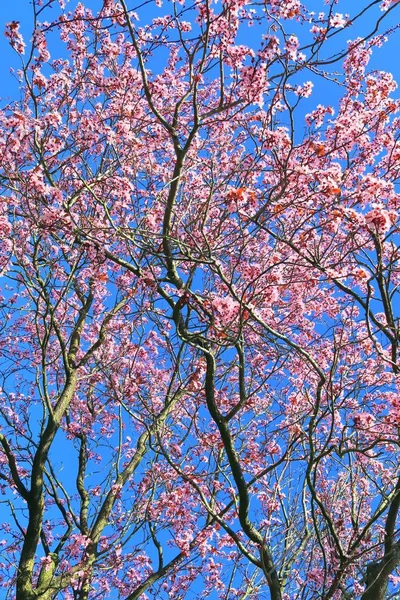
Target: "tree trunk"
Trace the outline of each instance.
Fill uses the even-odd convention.
[[[366,588],[362,596],[361,600],[386,600],[386,595],[389,577],[389,576],[400,562],[400,547],[395,546],[390,553],[384,556],[382,560],[371,563],[367,565],[366,584]]]

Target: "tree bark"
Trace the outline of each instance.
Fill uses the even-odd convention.
[[[400,547],[396,545],[390,553],[384,556],[382,560],[370,563],[366,569],[366,588],[362,596],[361,600],[385,600],[389,580],[389,576],[400,562]]]

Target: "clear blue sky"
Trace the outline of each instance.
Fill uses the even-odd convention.
[[[8,41],[3,34],[7,21],[19,21],[27,44],[29,44],[32,27],[32,8],[30,0],[16,0],[2,3],[0,11],[0,74],[0,99],[18,99],[18,83],[10,74],[10,67],[18,68],[19,64],[17,55],[10,47]],[[389,42],[382,49],[377,49],[371,63],[373,68],[391,71],[394,75],[396,80],[400,82],[400,31],[393,34]],[[348,30],[348,35],[336,36],[341,39],[340,48],[344,40],[361,36],[373,28],[376,18],[382,15],[378,6],[366,17],[360,20],[357,26]],[[352,15],[365,3],[353,0],[339,0],[334,11],[345,13],[349,11]],[[400,3],[398,10],[394,10],[382,24],[381,30],[400,23]],[[326,11],[327,7],[324,0],[304,0],[305,4],[317,13],[321,11]],[[101,0],[83,0],[84,4],[90,6],[95,10],[102,6]],[[154,16],[161,14],[159,9],[154,3],[154,9],[146,9],[147,14],[154,12]],[[71,9],[77,4],[77,0],[70,0],[66,8]],[[52,10],[45,12],[46,20],[51,20]],[[138,4],[134,2],[127,2],[130,7]],[[299,28],[296,32],[301,37],[302,32]],[[168,6],[168,0],[164,0],[164,7]],[[249,37],[253,34],[250,28]]]
[[[17,70],[20,66],[18,57],[8,44],[8,40],[2,35],[0,39],[0,98],[5,102],[18,99],[18,82],[10,73],[10,66]],[[4,32],[6,23],[10,21],[19,21],[21,25],[21,30],[28,46],[32,28],[32,7],[29,0],[12,0],[2,4],[0,12],[0,31]],[[370,64],[371,68],[391,71],[396,79],[400,84],[400,31],[397,31],[383,48],[377,49]],[[321,80],[316,85],[315,92],[311,98],[305,102],[305,112],[309,112],[319,103],[335,103],[335,99],[341,94],[339,88],[334,88],[330,85],[323,85]],[[381,15],[378,6],[375,12],[365,19],[361,20],[358,26],[349,30],[347,35],[340,36],[341,42],[339,47],[332,45],[332,51],[341,50],[344,40],[356,37],[370,32],[374,25],[375,19]],[[339,0],[336,10],[343,13],[354,10],[356,6],[364,3],[356,0]],[[396,18],[400,23],[400,3],[398,9],[392,13],[387,21],[382,24],[382,30],[395,24]],[[305,0],[306,5],[311,6],[318,12],[327,8],[323,0]],[[101,7],[101,0],[89,0],[88,4],[94,7]],[[71,8],[76,4],[76,0],[72,0],[69,4]],[[301,40],[301,31],[297,27],[296,32]],[[159,14],[158,10],[154,5],[154,15]],[[311,78],[310,76],[302,75],[303,79]],[[249,40],[253,32],[249,29]],[[291,24],[287,30],[295,27]],[[64,51],[60,44],[60,52]],[[75,473],[71,473],[71,479],[73,478]],[[396,95],[400,95],[399,89]],[[47,18],[51,18],[50,13]]]

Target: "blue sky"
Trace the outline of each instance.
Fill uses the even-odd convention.
[[[6,23],[12,21],[18,21],[28,47],[32,31],[33,15],[31,0],[16,0],[2,4],[0,12],[0,73],[0,105],[19,98],[19,86],[16,76],[9,72],[12,68],[16,70],[20,67],[19,57],[11,47],[4,35]],[[375,49],[370,65],[371,69],[387,70],[393,73],[395,79],[400,82],[400,63],[398,59],[400,46],[400,32],[395,31],[390,37],[389,41],[381,48]],[[331,40],[329,48],[329,55],[342,50],[346,44],[347,40],[370,33],[374,27],[377,19],[383,16],[378,3],[372,11],[358,20],[356,25],[345,32],[338,31],[338,35]],[[303,114],[311,111],[318,103],[335,104],[341,95],[341,89],[336,85],[319,78],[315,81],[315,86],[311,98],[303,101]],[[338,0],[335,11],[343,14],[350,12],[352,16],[363,6],[365,2],[356,2],[349,0]],[[400,24],[400,3],[398,9],[391,12],[381,23],[380,32]],[[301,41],[308,38],[307,25],[299,26],[291,21],[284,26],[288,32],[296,33]],[[144,8],[147,20],[169,9],[170,0],[165,0],[162,9],[150,3]],[[328,10],[324,0],[306,0],[305,5],[317,13]],[[256,28],[245,30],[241,36],[240,42],[251,45],[253,39],[258,38],[259,32],[255,32]],[[58,10],[58,2],[54,2],[55,8],[45,10],[43,19],[51,20]],[[96,11],[103,3],[99,0],[88,0],[84,3]],[[56,42],[52,47],[52,58],[56,58],[57,46],[61,53],[65,51],[64,47]],[[307,72],[302,72],[299,78],[299,83],[313,77]],[[68,0],[67,9],[71,10],[77,4],[77,0]],[[128,2],[128,7],[134,7],[137,2]],[[330,64],[327,70],[335,70]]]
[[[3,35],[0,39],[0,77],[1,83],[0,96],[5,102],[18,99],[18,82],[10,73],[10,67],[19,69],[19,60],[17,55],[10,47],[6,38]],[[16,0],[3,5],[0,12],[0,30],[4,31],[6,23],[10,21],[20,21],[22,30],[28,45],[32,24],[32,8],[29,0]],[[400,31],[391,37],[390,41],[382,48],[376,50],[370,65],[373,68],[391,71],[400,83],[400,62],[398,58],[400,45]],[[320,79],[316,83],[315,92],[309,100],[304,101],[304,112],[308,112],[319,103],[335,103],[340,94],[340,88],[331,84],[327,84]],[[343,43],[346,39],[353,38],[371,31],[374,25],[375,19],[381,15],[378,6],[372,16],[362,19],[354,30],[349,30],[348,35],[336,36],[341,38],[341,44],[338,48],[332,41],[332,52],[338,51],[343,47]],[[345,0],[338,3],[337,12],[346,12],[355,5],[361,3],[354,0]],[[400,5],[398,10],[393,12],[382,26],[385,28],[395,24],[396,16],[400,22]],[[318,11],[326,9],[323,0],[313,0],[306,2],[308,6],[312,5]],[[90,0],[89,5],[94,6],[101,6],[101,0]],[[159,14],[158,8],[154,7],[154,15]],[[301,31],[298,26],[296,33],[301,37]],[[59,438],[60,449],[64,441]],[[70,2],[71,8],[76,2]],[[288,28],[296,29],[292,24]],[[249,41],[252,33],[249,29]],[[311,78],[304,74],[304,79]],[[75,475],[71,472],[71,478]]]

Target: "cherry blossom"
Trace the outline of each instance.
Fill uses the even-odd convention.
[[[7,25],[6,37],[20,59],[20,96],[0,109],[0,268],[2,281],[0,303],[0,492],[3,497],[0,585],[15,600],[71,599],[266,598],[277,600],[356,598],[378,600],[399,595],[398,525],[399,399],[399,107],[397,86],[392,74],[369,67],[375,49],[386,43],[385,19],[397,9],[397,2],[363,3],[346,16],[335,3],[270,0],[261,4],[246,0],[146,3],[137,6],[123,0],[109,0],[98,7],[53,1],[34,4],[34,23],[28,52],[16,20]],[[356,13],[362,10],[379,27],[371,38]],[[321,80],[334,93],[319,105]]]

